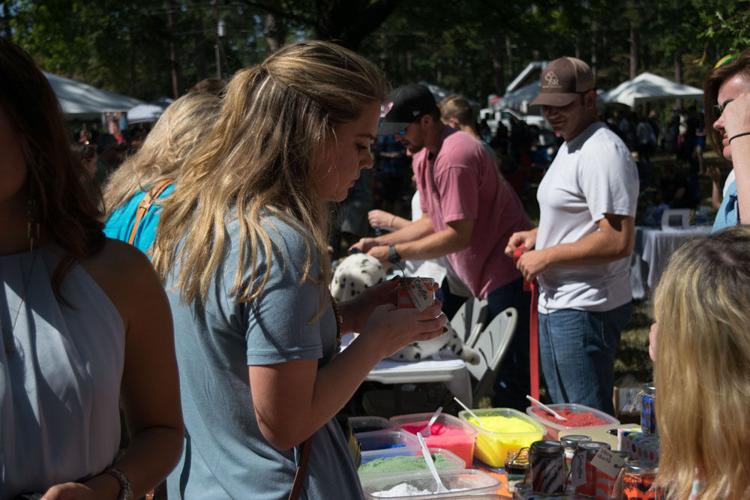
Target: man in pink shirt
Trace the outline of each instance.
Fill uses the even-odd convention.
[[[515,192],[497,172],[494,159],[484,144],[466,133],[452,129],[441,122],[439,110],[430,91],[422,85],[407,85],[394,90],[386,107],[380,134],[393,135],[413,154],[413,168],[424,216],[398,231],[373,238],[364,238],[352,247],[365,252],[386,263],[396,264],[403,259],[430,259],[446,256],[456,273],[476,297],[488,300],[489,320],[508,307],[515,307],[520,315],[516,332],[501,367],[495,392],[495,402],[505,406],[525,408],[529,385],[528,329],[529,295],[523,292],[522,278],[511,259],[504,254],[507,239],[520,228],[529,229],[531,225]]]

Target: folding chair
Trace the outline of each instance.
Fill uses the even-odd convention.
[[[511,340],[514,332],[518,317],[516,309],[511,307],[503,311],[494,318],[487,327],[481,330],[475,338],[473,343],[467,344],[479,353],[480,360],[477,365],[466,364],[466,367],[476,382],[473,392],[475,402],[488,392],[488,388],[491,388],[496,376],[497,370]]]
[[[469,297],[459,309],[451,320],[451,325],[465,344],[471,346],[479,333],[485,326],[488,313],[487,305],[487,301]]]

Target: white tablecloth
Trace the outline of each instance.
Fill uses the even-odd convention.
[[[631,283],[634,298],[639,299],[644,298],[649,290],[653,290],[656,286],[667,265],[672,254],[683,244],[693,238],[710,234],[712,226],[692,226],[684,229],[671,228],[667,229],[660,229],[641,227],[636,227],[636,241],[631,264]]]

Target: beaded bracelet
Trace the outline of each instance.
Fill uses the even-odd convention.
[[[739,133],[729,138],[729,139],[728,143],[731,144],[731,142],[735,139],[739,137],[750,135],[750,131],[746,131],[746,132]]]

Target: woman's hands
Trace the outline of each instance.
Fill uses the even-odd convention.
[[[377,350],[381,359],[392,355],[407,345],[417,341],[428,340],[436,337],[444,333],[444,328],[448,321],[446,315],[441,312],[442,303],[435,301],[432,305],[421,312],[414,308],[397,308],[391,304],[376,307],[362,329],[361,334],[356,341],[371,343],[371,348]]]
[[[387,304],[395,304],[397,290],[399,283],[398,279],[392,279],[368,288],[355,298],[339,303],[338,306],[343,318],[343,328],[344,332],[359,332],[364,326],[367,320],[376,307]]]
[[[46,491],[40,500],[95,500],[114,499],[118,498],[120,491],[120,484],[115,478],[107,474],[102,474],[89,480],[86,484],[70,482],[60,484],[53,486]]]

